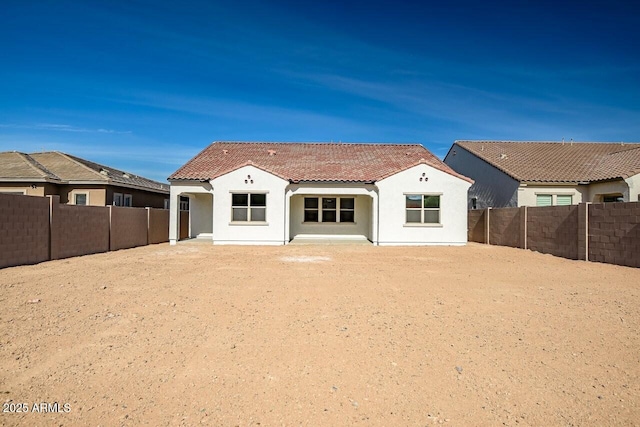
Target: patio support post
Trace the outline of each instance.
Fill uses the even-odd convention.
[[[290,189],[286,189],[285,192],[284,220],[284,245],[288,244],[290,240],[290,217],[291,219],[290,210],[290,200],[292,195],[292,191]]]
[[[370,194],[372,199],[372,213],[371,217],[372,225],[372,243],[375,245],[379,245],[378,241],[379,237],[378,235],[379,229],[379,201],[377,192],[371,190]]]
[[[179,226],[180,204],[180,195],[179,191],[176,187],[172,186],[170,190],[170,196],[169,229],[169,241],[170,245],[175,245],[179,238]]]

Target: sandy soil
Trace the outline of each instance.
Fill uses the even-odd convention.
[[[297,425],[559,425],[639,425],[640,419],[640,269],[567,260],[516,249],[471,244],[466,247],[390,248],[354,246],[220,247],[198,244],[171,246],[165,244],[0,270],[0,394],[5,412],[26,403],[27,413],[0,413],[0,424],[37,426],[198,425],[248,426]],[[33,413],[33,404],[58,402],[60,413]]]

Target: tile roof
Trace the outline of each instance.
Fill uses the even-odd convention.
[[[23,180],[36,181],[59,180],[59,177],[52,173],[30,156],[23,153],[12,151],[14,152],[0,152],[0,179],[4,178],[8,180]]]
[[[16,152],[1,152],[0,157],[0,180],[46,181],[64,183],[88,182],[109,185],[116,185],[133,186],[152,191],[165,192],[169,191],[168,185],[129,173],[60,152],[47,152],[27,154]]]
[[[249,164],[269,172],[291,182],[349,182],[372,183],[418,164],[426,164],[444,172],[471,182],[470,179],[457,173],[422,146],[418,144],[333,143],[240,142],[228,142],[223,141],[212,143],[170,176],[168,180],[210,180]]]
[[[463,148],[519,181],[524,182],[587,182],[630,177],[640,172],[640,143],[559,142],[476,141],[456,141],[450,152],[457,146]]]

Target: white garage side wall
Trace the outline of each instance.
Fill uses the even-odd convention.
[[[448,174],[426,165],[419,165],[392,176],[378,182],[379,196],[379,245],[464,245],[467,241],[467,193],[471,183]],[[406,193],[417,194],[440,194],[440,225],[406,225]],[[423,172],[428,180],[420,182]]]
[[[245,166],[234,171],[217,178],[211,181],[214,191],[213,222],[213,244],[251,244],[280,245],[285,244],[285,189],[289,182],[253,166]],[[265,223],[237,222],[232,222],[232,193],[266,193],[266,219]]]
[[[518,207],[525,206],[537,206],[537,195],[553,195],[552,199],[553,205],[556,205],[556,196],[561,195],[572,195],[572,204],[578,204],[587,201],[588,194],[588,190],[587,186],[583,185],[564,186],[558,185],[536,185],[528,184],[525,186],[521,186],[518,190]]]
[[[341,195],[319,195],[292,195],[290,204],[291,208],[291,227],[290,237],[293,238],[298,234],[321,235],[353,235],[364,236],[371,241],[370,231],[371,209],[371,197],[360,195],[351,195],[347,194]],[[353,197],[355,202],[355,223],[304,223],[304,197]]]
[[[211,195],[212,191],[211,185],[207,182],[202,183],[190,181],[181,182],[179,181],[172,181],[170,187],[170,211],[169,234],[169,240],[171,245],[175,245],[178,239],[179,229],[178,231],[179,215],[180,195],[206,194]],[[191,197],[190,202],[194,199]]]

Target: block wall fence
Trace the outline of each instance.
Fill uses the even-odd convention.
[[[633,267],[640,267],[640,201],[600,204],[582,203],[578,205],[563,206],[506,208],[489,208],[481,210],[471,210],[468,214],[468,240],[474,242],[522,248],[576,260],[586,260]]]
[[[0,194],[0,268],[97,253],[168,241],[169,211],[164,209],[119,207],[115,206],[82,206],[61,204],[58,196],[41,197],[9,194]]]

